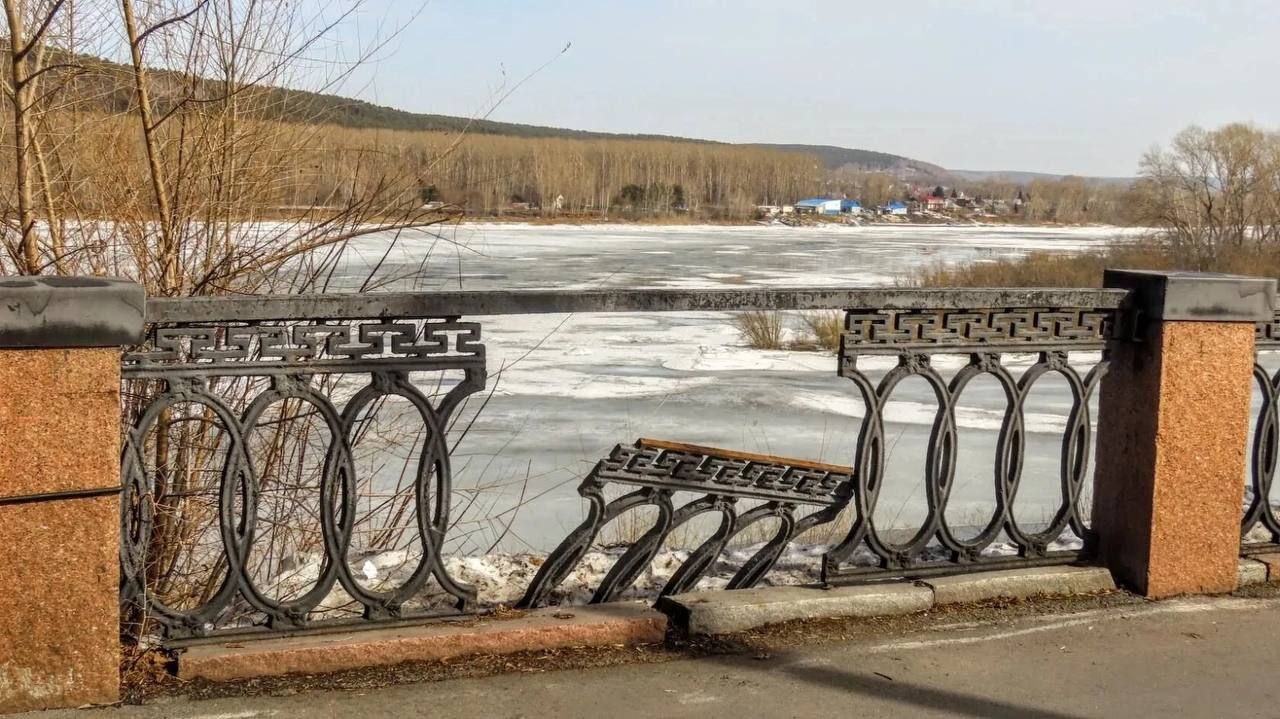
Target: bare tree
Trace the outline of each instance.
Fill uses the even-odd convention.
[[[1140,168],[1142,179],[1138,185],[1139,219],[1159,228],[1178,263],[1197,269],[1213,269],[1225,254],[1275,245],[1280,239],[1280,135],[1243,124],[1229,124],[1212,131],[1193,126],[1179,133],[1168,148],[1155,148],[1144,156]]]
[[[12,128],[13,166],[7,169],[5,257],[0,270],[26,275],[49,270],[136,277],[152,295],[175,296],[315,288],[336,248],[367,234],[427,226],[443,218],[422,208],[419,176],[408,166],[376,162],[358,151],[326,195],[300,205],[287,199],[287,189],[300,181],[299,159],[318,156],[328,133],[307,93],[279,91],[284,86],[329,91],[386,42],[384,36],[340,58],[331,56],[325,41],[351,21],[362,2],[312,6],[283,0],[2,0],[10,37],[4,87]],[[116,46],[89,48],[81,26],[92,21],[94,37],[117,37]],[[91,56],[114,52],[126,60],[120,66]],[[348,150],[324,148],[336,155]]]

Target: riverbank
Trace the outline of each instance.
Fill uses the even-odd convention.
[[[933,213],[903,216],[885,215],[865,215],[857,217],[809,215],[788,217],[795,220],[795,225],[777,219],[739,218],[721,218],[685,214],[656,217],[640,217],[623,215],[563,214],[553,216],[512,214],[487,216],[458,215],[457,223],[468,225],[590,226],[681,227],[750,227],[755,226],[808,227],[907,227],[914,226],[937,227],[941,226],[1052,229],[1094,229],[1123,228],[1123,226],[1098,223],[1027,222],[1012,216],[954,217]]]
[[[1105,269],[1110,268],[1203,271],[1266,277],[1280,277],[1280,254],[1272,248],[1258,246],[1224,247],[1215,256],[1206,258],[1178,252],[1153,236],[1115,240],[1103,245],[1067,252],[1036,250],[1020,256],[972,259],[952,264],[937,263],[916,269],[910,281],[911,285],[925,287],[1100,287]]]

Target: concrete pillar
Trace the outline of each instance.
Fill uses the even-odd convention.
[[[145,297],[139,285],[115,280],[80,278],[12,278],[0,280],[0,588],[0,713],[115,702],[119,693],[119,561],[120,347],[140,340]]]
[[[1198,273],[1107,270],[1104,286],[1131,290],[1110,343],[1110,369],[1101,385],[1092,525],[1100,558],[1122,583],[1151,598],[1197,593],[1229,592],[1236,588],[1254,356],[1255,323],[1272,317],[1276,296],[1276,280]]]

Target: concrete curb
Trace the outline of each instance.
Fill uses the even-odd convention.
[[[1240,558],[1238,564],[1238,586],[1247,586],[1268,583],[1270,574],[1270,563],[1254,558]]]
[[[759,588],[750,590],[698,592],[661,598],[656,607],[667,615],[676,629],[694,635],[726,634],[799,619],[882,616],[922,612],[939,605],[975,602],[1003,597],[1068,596],[1115,590],[1116,584],[1106,568],[1067,566],[997,571],[932,579],[924,581],[861,585],[826,589],[817,586]]]
[[[1276,582],[1280,582],[1280,553],[1263,553],[1250,556],[1247,560],[1262,563],[1266,568],[1266,581]]]
[[[1075,567],[1067,566],[1008,570],[928,579],[921,582],[932,588],[936,605],[976,602],[998,598],[1025,598],[1037,596],[1068,596],[1115,590],[1116,585],[1109,570],[1099,567]]]
[[[535,610],[517,618],[441,622],[401,628],[204,644],[188,648],[178,657],[178,676],[185,680],[198,678],[214,681],[227,681],[302,673],[316,674],[415,661],[435,661],[470,655],[499,655],[525,651],[584,646],[630,645],[663,642],[667,628],[666,617],[642,603],[620,602],[586,607],[553,607]]]
[[[691,635],[727,634],[800,619],[889,616],[924,612],[936,606],[978,602],[991,599],[1081,595],[1116,590],[1110,571],[1099,567],[1066,566],[996,571],[907,582],[886,583],[830,588],[811,586],[767,587],[747,590],[694,592],[660,599],[655,610],[636,602],[535,610],[517,618],[435,623],[411,627],[197,645],[184,650],[177,663],[180,678],[225,681],[300,673],[314,674],[413,661],[433,661],[471,655],[490,655],[576,646],[595,646],[662,642],[668,625]],[[1239,582],[1242,587],[1280,579],[1280,553],[1239,559]]]
[[[933,594],[930,588],[907,583],[893,583],[855,586],[826,589],[815,587],[774,587],[732,591],[697,592],[662,598],[657,608],[667,614],[676,628],[691,634],[725,634],[793,620],[850,616],[861,617],[905,614],[928,610],[933,604]]]

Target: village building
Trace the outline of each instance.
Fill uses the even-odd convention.
[[[809,198],[795,203],[795,209],[798,214],[809,214],[836,215],[840,214],[842,201],[837,199],[813,198]]]

